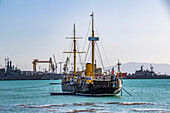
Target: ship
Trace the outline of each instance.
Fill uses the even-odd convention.
[[[73,74],[64,76],[61,84],[62,90],[64,94],[68,94],[85,95],[90,95],[94,96],[103,95],[115,95],[122,91],[122,80],[120,76],[118,75],[121,75],[120,68],[121,63],[118,60],[118,72],[115,74],[118,76],[115,76],[113,69],[112,72],[108,74],[104,72],[103,74],[102,72],[102,68],[97,68],[96,63],[95,64],[96,60],[94,58],[95,50],[94,50],[96,42],[99,41],[99,37],[95,37],[94,34],[94,16],[93,11],[91,15],[90,14],[92,21],[92,36],[88,37],[88,41],[92,42],[91,43],[92,54],[91,59],[92,62],[90,63],[86,63],[86,69],[81,71],[76,72],[76,54],[79,53],[85,53],[83,52],[78,52],[76,48],[76,45],[77,37],[75,36],[75,23],[73,28],[74,33],[74,37],[68,39],[73,39],[74,47],[73,52],[63,52],[66,53],[74,53],[74,70]],[[56,92],[51,92],[51,95],[56,95],[61,94]]]
[[[146,69],[145,71],[143,68],[145,66],[141,65],[140,70],[136,70],[135,73],[131,74],[133,75],[130,74],[125,77],[125,79],[170,79],[170,76],[165,74],[164,75],[158,74],[155,73],[153,69],[155,68],[151,65],[150,66],[150,70]]]
[[[47,72],[36,71],[38,72],[34,71],[23,71],[16,66],[13,65],[11,60],[8,59],[10,58],[5,58],[5,66],[4,68],[0,68],[0,80],[54,80],[61,79],[64,74],[59,74],[52,72],[54,73],[49,72],[45,71]]]

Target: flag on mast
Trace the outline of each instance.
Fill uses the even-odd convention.
[[[114,66],[112,69],[112,74],[114,74]]]

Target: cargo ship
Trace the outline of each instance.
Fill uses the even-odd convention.
[[[99,95],[115,95],[119,93],[122,89],[122,80],[120,76],[119,77],[120,71],[120,67],[121,63],[119,61],[118,64],[118,72],[116,77],[114,74],[114,72],[107,74],[106,72],[102,73],[102,68],[97,68],[94,57],[95,52],[94,47],[95,49],[95,44],[99,41],[99,37],[95,37],[94,34],[94,15],[92,12],[92,15],[90,15],[92,19],[92,36],[88,37],[88,39],[91,43],[92,54],[91,59],[92,62],[90,63],[86,63],[86,70],[76,72],[76,54],[79,53],[84,53],[82,52],[77,52],[76,45],[76,41],[77,37],[75,37],[75,23],[74,26],[74,36],[70,39],[73,39],[74,45],[74,47],[73,52],[64,52],[67,53],[74,53],[74,73],[71,75],[67,75],[63,77],[62,82],[61,84],[63,93],[73,94],[88,95],[96,96]],[[58,93],[54,92],[52,92],[51,95],[58,95]]]

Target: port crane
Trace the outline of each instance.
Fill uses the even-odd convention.
[[[53,73],[54,71],[54,66],[52,62],[52,58],[50,57],[49,61],[39,61],[38,59],[34,59],[33,63],[32,61],[33,65],[33,71],[36,72],[36,67],[37,63],[49,63],[49,73],[51,69]]]
[[[70,61],[70,60],[67,56],[67,58],[64,65],[63,70],[64,70],[64,74],[66,74],[68,70],[68,64]]]
[[[57,61],[56,63],[55,55],[53,55],[55,67],[56,72],[57,74]]]
[[[64,67],[63,68],[64,72],[63,73],[66,74],[68,70],[68,64],[70,61],[71,60],[67,57],[65,62],[59,62],[60,66],[60,74],[62,74],[62,67],[62,63],[64,63]]]

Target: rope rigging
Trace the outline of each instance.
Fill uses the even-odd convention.
[[[98,66],[99,64],[103,67],[102,68],[104,67],[101,62],[100,60],[100,56],[97,49],[96,51],[95,51],[95,52],[97,56],[98,59],[99,57],[99,61]]]
[[[80,65],[78,66],[82,66],[82,69],[88,59],[89,62],[90,56],[88,58],[89,53],[89,49],[90,49],[91,42],[90,41],[88,47],[87,45],[88,49],[87,47],[87,53],[86,53],[84,58],[82,58],[82,55],[78,53],[78,58],[76,59],[78,59],[80,63],[79,62]],[[99,46],[95,40],[96,47],[96,51],[97,55],[96,53],[97,56],[98,54],[99,60],[101,63],[101,65],[105,72],[104,62],[103,61],[99,47]],[[82,50],[83,48],[83,52],[86,46],[87,40],[89,34],[91,23],[91,18],[90,20],[86,36],[84,44]],[[100,44],[105,55],[106,61],[107,59],[107,63],[110,67],[110,64],[108,58],[106,54],[106,52],[102,43],[102,41],[100,41]],[[81,50],[80,49],[80,46],[77,40],[77,51]],[[99,37],[99,35],[98,30],[95,24],[96,33],[98,34]],[[69,58],[71,62],[71,58],[72,54],[70,52],[69,57]],[[71,52],[73,48],[73,42],[71,46],[68,47],[71,47]],[[70,34],[74,32],[72,30],[72,32]],[[77,31],[76,34],[77,36]],[[97,59],[96,57],[94,58]],[[91,52],[90,54],[92,54]],[[83,61],[84,59],[84,63]]]
[[[99,50],[98,44],[96,42],[96,45],[99,55],[101,62],[102,66],[105,72],[105,70],[103,62],[100,51]]]
[[[67,41],[65,39],[64,44],[64,51],[65,51],[67,47],[66,46],[67,44],[66,43]],[[69,35],[73,34],[74,31],[73,30],[67,35],[65,36],[71,36]],[[65,58],[64,60],[65,57],[65,54],[63,54],[62,60],[64,63]],[[69,47],[72,43],[70,41]]]
[[[91,19],[90,20],[88,30],[85,38],[85,42],[83,48],[83,52],[85,48],[85,47],[88,37],[89,31],[90,31]]]
[[[109,64],[108,58],[103,45],[102,42],[103,41],[100,41],[101,45],[105,55],[107,62],[109,65],[110,67],[110,62]],[[98,30],[96,25],[95,24],[96,31],[99,37],[100,37]],[[101,38],[99,39],[101,40]]]
[[[95,42],[96,43],[97,51],[96,51],[98,54],[97,54],[99,56],[100,62],[101,62],[102,68],[104,69],[105,72],[104,64],[102,59],[101,54],[97,43]],[[89,46],[88,46],[87,52],[84,59],[84,65],[87,59],[88,59],[88,62],[91,56],[89,56],[89,58],[86,57],[88,56],[89,50],[90,49],[91,42],[89,42]],[[89,27],[88,27],[87,35],[86,35],[86,38],[88,38],[88,34],[89,34],[90,26],[91,25],[91,21],[90,20]],[[110,65],[108,61],[108,59],[106,55],[106,53],[104,49],[103,44],[101,43],[104,52],[108,63]],[[85,46],[87,40],[86,39],[84,44],[83,50],[84,50]],[[97,34],[99,34],[97,28],[95,25],[96,31],[97,31]],[[99,35],[98,35],[99,36]],[[92,53],[91,54],[92,54]]]
[[[81,66],[83,67],[83,64],[80,53],[78,53],[79,57],[79,61]],[[79,43],[77,41],[77,49],[79,52]]]
[[[89,44],[86,55],[85,56],[84,64],[85,64],[87,57],[90,47],[90,42]]]
[[[81,65],[83,67],[82,65],[84,64],[82,63],[82,58],[81,56],[80,53],[84,53],[79,51],[81,48],[80,48],[78,40],[76,40],[76,43],[77,43],[75,48],[75,45],[74,45],[75,43],[73,39],[73,42],[71,40],[70,43],[71,43],[69,46],[69,48],[71,47],[71,49],[70,52],[65,52],[65,53],[71,53],[68,55],[68,58],[69,58],[69,63],[70,65],[68,65],[70,67],[71,66],[72,69],[72,66],[74,64],[73,61],[75,61],[75,60],[73,60],[73,58],[72,58],[72,54],[74,52],[75,49],[77,52],[79,58],[76,58],[77,60],[79,60],[80,63],[76,63],[76,64],[80,64],[80,65],[76,66],[78,68],[78,66],[80,66]],[[75,38],[77,38],[80,39],[81,37],[76,37],[77,36],[77,33],[74,27],[73,33],[74,32],[74,36],[75,36]],[[67,38],[67,39],[71,39],[72,37],[71,38]],[[73,44],[71,45],[71,44]],[[74,38],[74,37],[73,37]],[[73,52],[72,51],[73,51]],[[75,56],[75,55],[74,56]]]

